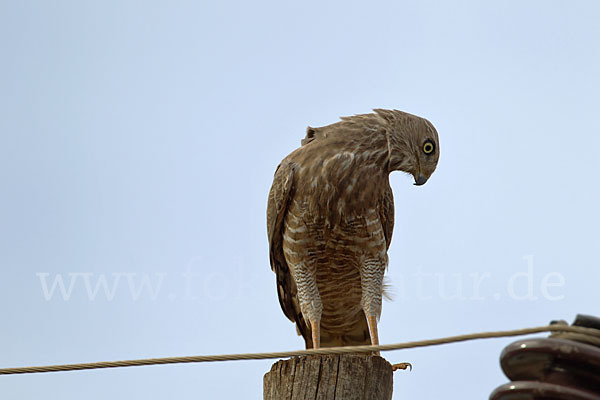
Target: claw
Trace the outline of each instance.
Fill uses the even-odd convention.
[[[412,372],[412,364],[407,362],[403,362],[405,363],[397,363],[392,365],[392,370],[395,371],[400,370],[398,369],[406,370],[408,367]]]

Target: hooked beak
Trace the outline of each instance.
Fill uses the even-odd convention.
[[[420,186],[426,183],[428,179],[424,175],[420,174],[419,175],[418,177],[415,177],[415,181],[414,185],[419,186]]]

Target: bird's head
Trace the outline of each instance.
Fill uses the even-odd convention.
[[[410,174],[414,177],[415,185],[423,185],[435,171],[439,157],[439,138],[436,130],[428,120],[396,110],[382,110],[378,109],[374,111],[388,122],[389,172],[399,170]]]

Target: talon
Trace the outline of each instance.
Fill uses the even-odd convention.
[[[412,371],[412,364],[407,362],[403,362],[405,363],[397,363],[392,365],[392,369],[394,372],[400,369],[405,370],[408,368]]]

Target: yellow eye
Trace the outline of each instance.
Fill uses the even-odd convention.
[[[426,141],[423,146],[423,150],[425,154],[429,154],[433,153],[434,149],[435,148],[433,143],[430,141]]]

